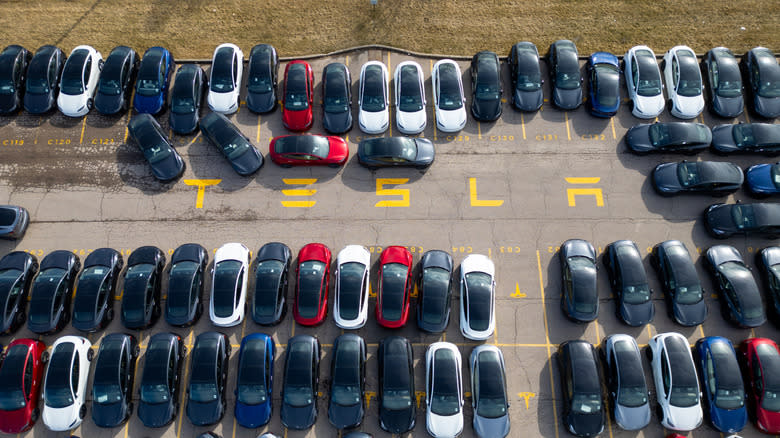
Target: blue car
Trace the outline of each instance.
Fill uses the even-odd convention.
[[[162,111],[166,105],[166,100],[170,83],[174,68],[174,60],[172,55],[167,49],[160,47],[152,47],[147,49],[142,58],[140,65],[136,83],[136,91],[133,104],[137,112],[142,113],[149,113],[154,115]]]
[[[240,347],[236,395],[235,416],[239,425],[248,428],[258,428],[268,423],[271,417],[272,411],[273,377],[275,350],[275,343],[270,336],[258,332],[244,337]]]
[[[597,117],[609,118],[616,114],[620,105],[620,71],[618,58],[613,54],[606,52],[595,52],[589,57],[587,67],[590,84],[588,106],[591,114]]]
[[[747,188],[750,193],[755,196],[766,196],[780,193],[780,162],[775,164],[762,164],[754,165],[748,168],[745,174],[745,179],[747,183]]]
[[[728,339],[716,336],[699,339],[695,346],[696,356],[702,382],[703,399],[712,424],[716,429],[725,434],[731,434],[741,431],[747,423],[748,415],[745,400],[745,389],[735,350]]]

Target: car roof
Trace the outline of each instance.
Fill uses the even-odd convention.
[[[574,390],[577,392],[600,392],[600,378],[597,363],[593,351],[593,347],[585,341],[570,341],[565,344],[565,348],[569,350],[569,365],[572,369],[572,375]]]
[[[693,386],[698,385],[698,382],[695,369],[691,360],[690,348],[684,338],[676,336],[668,336],[663,339],[664,348],[669,362],[669,367],[672,377],[672,384],[676,385]]]
[[[718,388],[744,388],[741,376],[741,372],[733,348],[727,342],[721,341],[709,342],[709,349],[711,353],[714,365]]]
[[[620,382],[622,385],[631,386],[645,386],[646,384],[640,356],[632,343],[624,339],[618,339],[613,345]]]

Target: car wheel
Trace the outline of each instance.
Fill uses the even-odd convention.
[[[85,404],[82,404],[79,410],[79,418],[81,419],[85,418],[87,410],[87,408]]]
[[[182,359],[186,356],[187,352],[187,348],[186,346],[182,346],[181,350],[180,359]]]
[[[653,358],[653,354],[652,350],[649,346],[645,348],[645,353],[648,360],[648,361],[652,362]]]
[[[332,168],[336,168],[336,169],[341,167],[341,165],[337,163],[331,163],[327,165],[329,166],[328,167]]]
[[[40,409],[38,408],[36,408],[31,412],[30,421],[33,423],[37,421],[39,419],[40,415]]]
[[[93,360],[95,353],[95,351],[91,348],[90,348],[87,353],[87,360],[91,362]]]
[[[15,319],[15,325],[17,328],[24,324],[26,320],[26,315],[23,311],[19,311],[16,316]]]
[[[127,411],[127,418],[129,419],[132,415],[134,409],[134,405],[131,401],[131,403],[129,403]]]
[[[226,346],[226,356],[229,357],[230,357],[232,350],[232,345],[228,342]]]
[[[293,166],[289,164],[280,164],[279,166],[283,168],[290,168]]]
[[[113,320],[114,316],[114,310],[115,309],[111,308],[109,309],[108,310],[106,316],[107,323],[109,323]]]
[[[664,415],[663,410],[660,405],[656,405],[656,414],[659,422],[662,422],[664,418]]]
[[[132,352],[132,356],[134,357],[138,357],[140,353],[140,345],[136,345]]]
[[[37,261],[33,263],[32,268],[33,271],[38,271],[39,269],[39,264]]]
[[[99,70],[101,70],[102,71],[104,64],[105,61],[101,59],[102,60],[99,60],[98,64]]]
[[[92,100],[91,98],[87,100],[87,109],[90,110],[92,109],[94,104],[93,99]]]
[[[44,351],[41,356],[40,361],[43,364],[47,363],[50,357],[50,353],[48,351]]]

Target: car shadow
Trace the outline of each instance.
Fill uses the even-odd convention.
[[[537,417],[538,431],[541,436],[549,438],[558,437],[561,431],[565,435],[566,429],[562,420],[563,415],[561,398],[559,373],[557,363],[557,352],[553,351],[551,355],[545,362],[539,373],[539,393],[537,397],[539,401],[539,405],[537,409]],[[551,412],[558,412],[551,419],[550,417]],[[545,401],[546,408],[543,408],[542,401]],[[555,382],[550,382],[551,376]],[[550,403],[554,409],[550,409]],[[548,382],[545,386],[544,382]]]
[[[341,174],[341,179],[343,184],[354,191],[368,193],[377,191],[376,181],[380,178],[387,179],[406,179],[409,180],[398,184],[411,184],[421,179],[428,170],[403,167],[393,168],[382,168],[374,170],[369,170],[358,163],[358,159],[355,153],[343,167]],[[433,166],[437,165],[434,162]]]
[[[107,115],[101,114],[94,110],[87,118],[87,126],[94,128],[106,128],[121,127],[123,130],[127,122],[132,114],[128,116],[128,111],[120,111],[119,113],[112,115]]]

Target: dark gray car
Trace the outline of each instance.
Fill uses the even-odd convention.
[[[421,169],[426,169],[432,164],[435,158],[434,146],[430,140],[423,138],[399,137],[379,137],[363,139],[358,145],[358,159],[360,164],[370,169],[381,167],[415,167]]]
[[[688,122],[663,122],[665,123],[639,124],[631,127],[626,134],[625,143],[632,152],[641,155],[653,152],[678,152],[694,154],[709,147],[713,136],[709,128],[705,124]]]
[[[718,295],[721,302],[721,309],[725,319],[729,320],[741,327],[758,327],[766,321],[766,316],[760,292],[754,277],[750,270],[745,264],[739,251],[728,245],[716,245],[709,248],[706,253],[707,265],[714,277],[714,283],[719,291]]]
[[[729,49],[724,47],[716,47],[707,52],[702,63],[704,71],[703,77],[708,85],[710,109],[714,113],[725,118],[734,118],[741,114],[744,108],[743,88],[740,69],[737,59]]]
[[[752,153],[761,153],[769,155],[777,155],[780,151],[780,125],[768,123],[740,123],[738,124],[727,124],[715,126],[712,130],[712,147],[716,152],[725,153],[745,152]]]
[[[22,238],[26,231],[30,219],[28,211],[24,207],[12,205],[0,205],[0,238],[10,239],[14,240]]]
[[[704,298],[704,291],[688,250],[682,242],[675,240],[668,240],[654,246],[650,263],[657,269],[664,291],[664,297],[667,302],[668,312],[678,324],[690,327],[703,323],[707,316],[708,310]]]
[[[780,204],[774,203],[754,203],[738,204],[713,204],[704,211],[704,223],[707,230],[713,237],[724,239],[736,234],[742,234],[746,235],[753,234],[771,238],[775,238],[780,235]]]
[[[634,242],[629,240],[619,240],[608,245],[605,250],[603,260],[609,276],[611,286],[618,298],[616,313],[625,323],[631,326],[640,326],[650,322],[654,319],[655,309],[651,299],[651,290],[648,283],[640,252]]]
[[[258,113],[264,113],[272,111],[276,108],[278,98],[276,93],[278,74],[279,61],[276,49],[272,46],[268,44],[258,44],[251,49],[249,58],[248,67],[247,93],[246,100],[247,107],[252,111]]]
[[[136,143],[151,167],[153,175],[162,182],[168,182],[179,178],[185,170],[185,165],[181,157],[173,147],[168,137],[153,116],[147,113],[140,113],[133,117],[127,125],[129,135]]]
[[[349,131],[353,126],[351,95],[351,78],[349,70],[343,63],[331,63],[326,66],[323,71],[322,81],[323,91],[323,127],[329,132],[336,134],[341,134]]]
[[[570,239],[563,243],[559,252],[562,273],[563,295],[561,306],[567,317],[576,322],[587,322],[592,321],[598,317],[599,307],[597,281],[596,251],[589,242],[579,239]]]
[[[253,174],[261,168],[264,162],[262,155],[258,151],[248,138],[225,116],[219,113],[212,112],[202,118],[200,124],[200,128],[205,137],[209,139],[226,158],[237,173],[242,176],[248,176]]]
[[[543,94],[542,85],[544,81],[541,76],[538,50],[533,43],[525,41],[526,42],[519,42],[513,45],[507,60],[510,68],[510,72],[513,89],[512,102],[516,109],[523,111],[533,112],[539,110],[543,103]]]
[[[552,84],[553,100],[554,105],[559,108],[565,110],[573,110],[579,107],[582,103],[583,97],[582,86],[583,78],[580,72],[578,57],[578,52],[576,46],[572,41],[566,40],[558,40],[552,44],[548,55],[548,59]]]
[[[683,161],[658,164],[654,170],[652,176],[653,187],[659,194],[667,196],[683,193],[705,193],[723,196],[738,191],[744,180],[744,175],[742,169],[733,163],[725,162],[702,161],[694,162]]]

